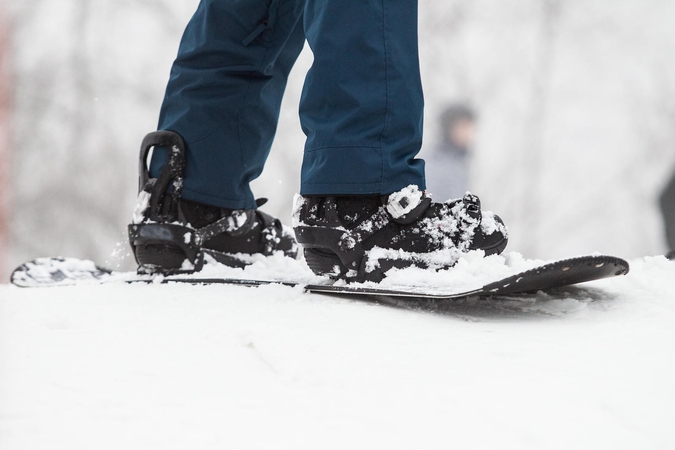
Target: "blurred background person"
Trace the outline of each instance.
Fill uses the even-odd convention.
[[[667,257],[670,259],[675,259],[675,170],[668,183],[662,192],[660,198],[660,204],[664,222],[666,239],[670,252]]]
[[[476,116],[471,107],[461,103],[455,103],[448,106],[440,116],[440,122],[441,138],[439,144],[424,156],[426,163],[426,170],[427,189],[434,197],[437,202],[461,197],[469,190],[468,165],[474,141]]]

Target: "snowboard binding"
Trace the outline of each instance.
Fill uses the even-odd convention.
[[[446,269],[453,266],[462,255],[472,250],[481,250],[487,255],[501,253],[508,243],[508,232],[500,217],[482,209],[478,197],[467,192],[463,198],[443,203],[434,203],[429,196],[414,184],[389,195],[353,196],[296,196],[294,210],[294,229],[299,243],[303,246],[306,262],[315,274],[353,282],[382,282],[388,270],[412,267],[433,270]]]
[[[298,248],[291,230],[284,227],[279,220],[257,209],[233,210],[194,202],[181,198],[186,162],[186,145],[179,134],[169,131],[157,131],[147,135],[142,142],[139,169],[139,194],[133,221],[128,228],[130,242],[141,273],[158,273],[167,274],[190,273],[202,270],[207,255],[217,262],[232,267],[242,268],[254,262],[253,255],[269,256],[280,251],[285,256],[297,258]],[[148,157],[152,147],[164,147],[168,153],[168,158],[157,178],[151,178],[148,167]],[[257,199],[256,206],[262,206],[267,200]]]
[[[200,270],[204,262],[204,256],[201,248],[202,238],[193,228],[176,223],[185,167],[185,143],[179,134],[169,131],[158,131],[147,134],[142,142],[139,163],[139,193],[133,220],[128,229],[130,243],[139,267],[139,272],[188,273]],[[157,146],[167,148],[168,160],[157,178],[151,178],[148,167],[148,158],[150,150]]]

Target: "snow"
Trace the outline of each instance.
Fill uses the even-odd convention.
[[[460,256],[457,251],[453,253],[451,249],[437,252],[426,258],[427,262],[439,261],[458,258],[457,264],[450,268],[436,272],[419,268],[393,269],[387,273],[387,277],[378,286],[383,287],[412,286],[423,286],[427,289],[433,289],[439,292],[456,293],[471,291],[493,282],[500,280],[545,264],[549,261],[526,259],[517,252],[511,252],[504,254],[485,257],[484,251],[471,251]],[[372,259],[385,257],[387,250],[377,248],[373,253]],[[367,283],[371,287],[375,287],[376,283]]]
[[[144,214],[150,203],[151,194],[144,190],[139,192],[137,200],[133,214],[133,223],[138,224],[142,223],[145,217]]]
[[[47,448],[52,449],[224,449],[442,448],[501,449],[668,449],[675,443],[674,415],[675,263],[656,257],[633,261],[629,276],[589,283],[554,296],[542,294],[520,301],[456,301],[441,313],[405,310],[310,293],[283,286],[262,287],[112,284],[28,290],[0,284],[0,446],[3,450]],[[512,253],[511,265],[529,264]],[[484,264],[509,266],[489,257]],[[464,270],[480,265],[467,259]]]

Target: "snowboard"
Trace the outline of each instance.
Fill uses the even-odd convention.
[[[486,284],[476,289],[459,291],[453,291],[451,287],[435,288],[431,286],[414,286],[380,287],[372,283],[361,284],[357,283],[349,284],[318,278],[321,282],[309,284],[293,280],[259,280],[228,278],[200,278],[199,274],[162,276],[137,274],[133,272],[116,272],[100,267],[91,261],[71,258],[41,258],[22,264],[11,275],[11,283],[20,287],[45,287],[68,286],[81,284],[126,283],[159,283],[224,284],[254,287],[263,285],[276,284],[295,287],[301,285],[305,292],[376,298],[380,297],[416,300],[422,299],[441,300],[449,300],[470,297],[489,297],[510,296],[559,288],[579,283],[628,274],[629,264],[624,260],[613,256],[591,255],[556,261]]]

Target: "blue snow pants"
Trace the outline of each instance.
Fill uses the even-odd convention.
[[[159,129],[178,132],[185,139],[187,160],[183,197],[189,200],[232,209],[256,208],[249,183],[261,173],[276,131],[281,102],[290,70],[307,40],[314,55],[314,62],[306,77],[300,104],[300,117],[303,130],[307,137],[302,167],[300,193],[305,194],[388,194],[411,184],[425,188],[423,160],[415,158],[422,141],[423,98],[419,70],[417,34],[417,0],[202,0],[186,29],[171,74],[160,114]],[[156,176],[166,160],[166,152],[156,151],[151,164],[151,173]]]

